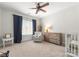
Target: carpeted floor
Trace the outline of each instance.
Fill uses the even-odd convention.
[[[46,42],[39,43],[35,43],[32,41],[27,41],[29,42],[25,42],[18,44],[14,44],[13,46],[9,46],[2,49],[1,47],[0,51],[5,51],[10,50],[10,57],[64,57],[64,47],[62,46],[60,46]]]

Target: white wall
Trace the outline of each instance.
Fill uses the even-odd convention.
[[[13,36],[13,19],[12,12],[6,10],[2,10],[2,35],[4,35],[6,33],[12,33]]]
[[[1,37],[2,35],[2,10],[0,8],[0,47],[2,43]]]
[[[2,28],[1,24],[2,26],[1,21],[2,21],[1,18],[1,8],[0,11],[0,35],[1,37],[1,32],[2,29],[1,26]]]
[[[52,26],[52,31],[55,32],[61,32],[66,33],[71,32],[75,33],[73,32],[78,33],[79,33],[79,5],[75,6],[74,6],[60,11],[51,15],[47,16],[43,18],[42,19],[43,29],[44,31],[45,26],[48,25]]]

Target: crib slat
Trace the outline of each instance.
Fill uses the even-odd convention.
[[[70,54],[71,52],[71,44],[70,46],[71,38],[71,34],[68,34],[68,42],[67,40],[68,44],[68,48]]]
[[[70,52],[70,47],[69,49],[70,45],[69,47],[70,37],[68,33],[67,36],[67,46],[68,50],[67,48],[68,52]]]
[[[76,56],[76,45],[74,45],[74,53]],[[74,41],[78,40],[77,39],[75,34],[74,37]]]
[[[67,56],[68,48],[68,41],[67,43],[68,39],[67,41],[68,37],[67,39],[67,34],[65,34],[65,56]]]
[[[72,54],[73,52],[73,44],[72,46],[71,42],[73,38],[73,35],[71,34],[70,42],[71,48],[70,46],[71,52]]]
[[[78,37],[77,41],[79,42],[79,35],[77,35],[77,39]],[[79,43],[78,45],[78,57],[79,55]]]

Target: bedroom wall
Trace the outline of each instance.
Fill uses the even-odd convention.
[[[13,11],[2,8],[0,8],[0,34],[1,38],[5,33],[11,33],[13,36],[13,14],[19,15],[30,19],[36,19],[38,23],[36,24],[40,24],[38,20],[40,19],[32,16],[26,15],[16,11]],[[31,35],[27,36],[26,35],[26,40],[30,39],[31,37]]]
[[[12,12],[2,9],[2,35],[4,35],[6,33],[12,33],[13,35],[13,21]]]
[[[57,32],[68,33],[79,33],[79,5],[75,5],[77,6],[73,6],[60,11],[50,15],[43,18],[42,19],[43,30],[44,32],[44,28],[47,26],[51,26],[52,27],[51,31],[53,32]]]
[[[1,9],[0,11],[0,28],[1,26]],[[0,29],[0,37],[1,35],[1,27]]]
[[[0,44],[3,44],[2,43],[1,37],[2,35],[2,12],[0,8]],[[0,45],[0,46],[1,46],[2,45]]]

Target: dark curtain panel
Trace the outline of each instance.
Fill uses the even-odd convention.
[[[33,34],[34,36],[34,32],[36,31],[36,20],[33,19],[32,21],[33,27]]]
[[[14,43],[21,43],[22,37],[22,16],[14,15],[13,14],[13,19],[14,23],[13,21],[14,27]]]

